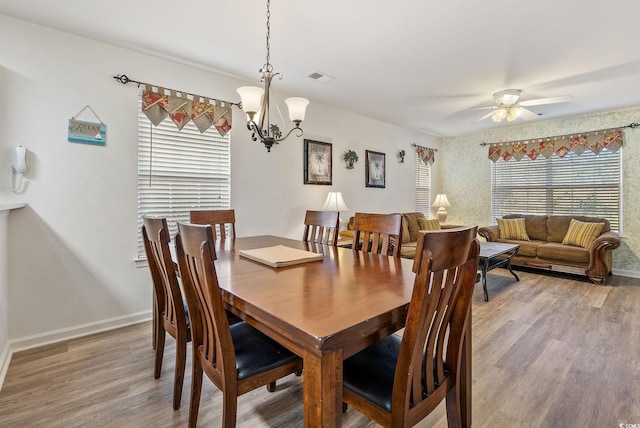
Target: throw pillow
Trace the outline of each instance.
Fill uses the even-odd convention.
[[[529,241],[530,239],[526,231],[525,222],[525,218],[517,218],[515,219],[497,219],[499,229],[500,239],[510,240],[514,240]]]
[[[431,219],[427,220],[426,218],[419,218],[418,221],[419,229],[422,230],[441,230],[440,224],[438,219]]]
[[[409,228],[408,227],[408,223],[407,219],[403,215],[402,222],[402,243],[406,243],[411,241],[410,236]]]
[[[594,241],[599,236],[604,225],[603,223],[583,222],[573,219],[572,218],[567,232],[562,242],[564,244],[586,248],[590,248]]]

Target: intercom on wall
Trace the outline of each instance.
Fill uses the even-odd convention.
[[[20,145],[15,147],[14,157],[12,165],[12,174],[10,186],[10,191],[16,192],[20,189],[22,182],[23,175],[26,171],[27,167],[27,155],[28,151],[25,146]]]

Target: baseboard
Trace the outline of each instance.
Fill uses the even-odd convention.
[[[9,341],[0,355],[0,392],[3,384],[13,353],[72,339],[119,328],[151,320],[152,316],[152,311],[145,311],[128,315],[99,321],[63,329],[56,330]]]
[[[615,275],[623,276],[627,277],[636,278],[640,278],[640,272],[636,271],[617,269],[612,269],[612,273]]]

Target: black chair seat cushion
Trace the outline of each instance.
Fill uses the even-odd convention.
[[[374,344],[344,361],[343,370],[343,387],[365,398],[386,411],[391,412],[392,394],[395,371],[402,338],[397,335],[393,334]]]
[[[236,356],[236,362],[238,381],[295,361],[298,357],[294,354],[243,321],[234,324],[230,326],[231,335],[233,340]]]
[[[190,337],[190,319],[189,312],[186,300],[183,300],[183,306],[186,318],[186,326],[189,337]]]

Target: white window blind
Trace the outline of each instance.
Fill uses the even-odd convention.
[[[430,174],[431,166],[426,164],[414,153],[415,162],[416,180],[415,200],[416,202],[416,212],[421,212],[425,214],[426,218],[430,218],[431,216],[430,202],[431,198],[431,179]]]
[[[141,233],[142,216],[166,217],[169,227],[172,241],[177,229],[176,221],[189,222],[189,211],[196,209],[230,209],[230,133],[222,138],[213,126],[202,135],[191,121],[180,132],[169,117],[151,130],[152,125],[146,116],[141,112],[141,103],[139,99],[138,118],[138,259],[146,259]]]
[[[548,159],[540,158],[533,160],[526,157],[519,161],[505,162],[501,160],[491,164],[491,209],[492,221],[507,214],[570,215],[580,215],[606,218],[610,222],[612,230],[620,231],[621,183],[621,150],[614,152],[604,151],[597,155],[587,150],[580,157],[571,151],[563,158],[553,156]]]

